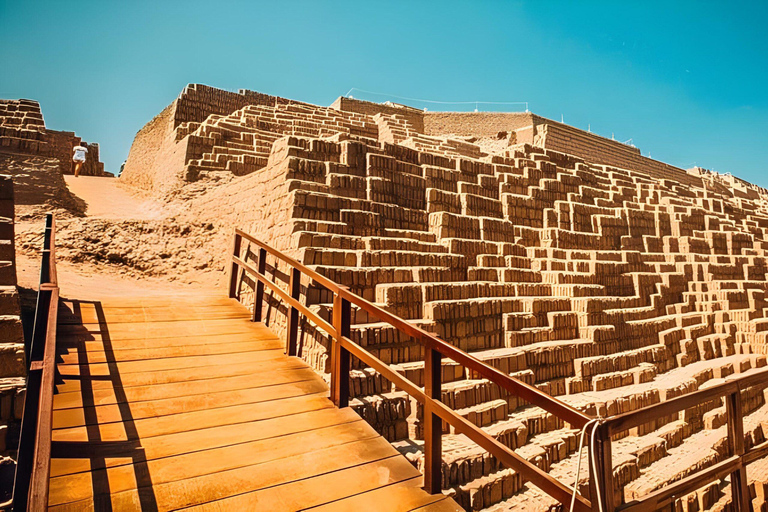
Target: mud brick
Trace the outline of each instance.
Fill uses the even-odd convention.
[[[253,228],[254,234],[378,305],[421,326],[485,362],[591,414],[615,415],[671,399],[765,365],[768,343],[768,262],[768,192],[735,178],[701,170],[687,172],[640,155],[639,150],[544,118],[480,113],[432,113],[341,98],[331,107],[308,105],[250,91],[234,93],[191,84],[165,113],[138,134],[124,173],[126,182],[160,194],[182,194],[199,186],[201,204],[216,212],[227,206],[226,222]],[[722,403],[706,403],[617,435],[614,455],[617,498],[630,500],[724,459]],[[511,395],[459,365],[443,361],[443,401],[495,437],[564,482],[572,482],[577,446],[559,419]],[[548,501],[492,457],[445,427],[443,484],[464,507],[524,509]],[[356,410],[388,440],[423,435],[420,407],[357,361],[351,378]],[[424,385],[423,345],[355,308],[351,337],[418,385]],[[746,443],[764,439],[765,395],[750,388],[742,393]],[[328,339],[307,328],[303,358],[320,371],[326,371]],[[328,316],[332,297],[318,286],[308,286],[304,296],[309,307]],[[685,499],[686,507],[713,507],[719,498],[708,487]],[[35,137],[11,139],[0,130],[0,147],[45,141]],[[419,444],[408,443],[409,457],[418,466],[423,460]],[[181,176],[176,182],[161,176]]]

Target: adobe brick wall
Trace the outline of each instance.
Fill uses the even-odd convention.
[[[12,176],[0,175],[0,406],[0,462],[0,480],[5,476],[8,465],[4,464],[3,455],[13,454],[18,438],[18,428],[23,410],[26,371],[23,330],[22,329],[20,304],[17,286],[14,233],[15,199],[14,181]],[[7,490],[6,485],[0,485],[3,491]]]
[[[489,137],[496,137],[499,132],[511,132],[527,126],[532,126],[535,115],[528,113],[466,112],[425,112],[424,117],[424,133],[428,135],[435,135],[452,134],[462,136]]]
[[[63,174],[72,174],[72,149],[77,145],[82,143],[81,138],[76,136],[75,132],[51,130],[46,128],[39,102],[32,100],[19,99],[21,100],[0,100],[0,152],[43,157],[53,157],[59,160],[59,171]],[[88,152],[86,162],[81,170],[81,174],[92,176],[106,176],[103,163],[99,161],[99,147],[97,143],[87,144]]]
[[[534,116],[535,124],[532,143],[539,147],[577,156],[587,161],[642,172],[659,179],[670,179],[691,186],[701,187],[701,178],[689,173],[684,170],[650,158],[642,156],[639,149],[625,144],[560,123]],[[528,142],[521,135],[517,142]],[[528,134],[529,132],[521,130],[521,132]]]
[[[166,166],[162,165],[161,151],[164,146],[171,144],[175,140],[173,132],[178,99],[164,109],[143,127],[139,130],[134,139],[120,179],[132,185],[149,190],[155,189],[156,185],[165,180],[161,175]]]
[[[280,135],[297,133],[329,136],[341,132],[348,136],[376,138],[379,131],[374,120],[356,113],[339,112],[329,107],[322,107],[244,89],[236,93],[198,84],[188,84],[177,99],[137,133],[121,176],[126,182],[162,195],[172,193],[185,183],[198,180],[206,173],[224,171],[239,175],[247,174],[266,165],[272,141]],[[265,139],[251,134],[254,130],[276,134]],[[241,158],[245,150],[254,154]],[[219,168],[220,163],[228,164]]]
[[[184,122],[203,122],[210,115],[227,115],[248,105],[261,105],[274,106],[278,104],[305,103],[241,88],[237,93],[201,84],[188,84],[175,101],[175,109],[173,117],[173,125],[174,129]]]
[[[423,133],[425,128],[424,123],[424,113],[417,109],[405,106],[397,107],[345,97],[338,97],[330,107],[341,111],[352,112],[368,115],[372,117],[377,114],[398,115],[405,117],[412,125],[416,131]]]
[[[764,190],[716,174],[690,173],[642,157],[637,149],[535,116],[446,115],[448,131],[456,132],[460,122],[490,120],[465,135],[494,136],[517,119],[527,142],[488,153],[475,143],[419,133],[398,113],[361,114],[337,109],[260,104],[174,126],[170,120],[156,131],[158,149],[146,178],[161,181],[194,168],[198,182],[183,190],[187,219],[217,227],[214,247],[230,249],[232,228],[240,227],[388,311],[414,321],[476,357],[591,414],[614,415],[687,393],[730,375],[765,367],[768,350],[768,195]],[[509,448],[550,456],[546,470],[555,475],[578,451],[577,434],[550,414],[536,411],[456,364],[443,362],[443,401],[478,427],[490,427]],[[444,486],[454,488],[457,501],[468,510],[488,508],[503,500],[512,511],[537,502],[510,472],[488,469],[488,458],[466,456],[474,449],[452,436],[444,453]],[[424,411],[416,405],[414,418],[406,400],[392,385],[354,359],[350,385],[353,409],[390,440],[419,439]],[[351,338],[418,385],[424,385],[423,347],[353,307]],[[700,430],[720,436],[713,427],[720,411],[698,409],[638,430],[627,441],[627,450],[656,443],[662,448],[673,426],[677,443],[697,443]],[[640,471],[656,461],[675,470],[701,464],[687,452],[659,450],[652,459],[628,457],[618,487],[642,495],[677,476],[665,470]],[[328,336],[302,319],[298,355],[319,371],[328,372]],[[327,320],[333,298],[321,286],[303,280],[302,301]],[[264,294],[267,325],[280,335],[285,330],[286,305],[273,293]],[[761,394],[751,393],[743,401],[749,425],[768,424],[768,405]],[[289,273],[269,257],[266,270],[286,290]],[[241,275],[242,302],[251,305],[253,280]],[[240,256],[255,264],[254,249],[244,242]],[[138,144],[150,147],[152,129],[146,128]],[[408,452],[418,466],[421,454]],[[753,430],[763,440],[768,430]]]
[[[34,154],[47,156],[51,154],[45,136],[45,126],[39,103],[33,100],[21,99],[17,100],[0,100],[0,152]]]
[[[74,132],[51,130],[46,130],[46,139],[50,146],[52,155],[60,161],[59,170],[62,174],[73,174],[74,170],[72,165],[73,149],[76,145],[83,144],[81,138],[76,136]],[[99,147],[98,143],[84,143],[88,150],[86,161],[79,174],[87,176],[105,176],[104,168],[104,164],[99,161]]]

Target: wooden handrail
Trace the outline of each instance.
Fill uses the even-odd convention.
[[[446,422],[493,455],[504,465],[518,472],[526,479],[562,503],[570,503],[573,490],[528,461],[444,404],[440,400],[440,357],[445,356],[475,372],[509,392],[559,417],[577,428],[584,427],[591,417],[537,389],[510,376],[442,340],[438,337],[354,294],[347,287],[338,284],[241,230],[236,228],[230,280],[230,297],[238,298],[240,270],[255,278],[254,321],[261,321],[261,305],[265,285],[289,306],[286,350],[290,355],[296,343],[295,317],[299,312],[331,337],[331,398],[341,408],[348,404],[349,356],[353,355],[424,405],[425,437],[425,488],[432,493],[440,493],[442,464],[441,449],[442,421]],[[393,369],[350,338],[350,304],[355,305],[420,342],[425,348],[425,390]],[[333,321],[331,325],[300,302],[297,289],[302,274],[329,290],[333,295]],[[268,253],[290,266],[291,292],[285,291],[267,277],[264,259]],[[241,259],[242,238],[259,247],[258,269]],[[574,510],[585,512],[592,509],[591,502],[577,493]]]
[[[47,511],[50,471],[53,401],[56,367],[56,336],[59,294],[55,255],[55,222],[52,214],[47,214],[39,289],[31,344],[28,353],[29,369],[17,460],[12,502],[12,510],[17,511]]]
[[[412,323],[382,309],[374,304],[351,292],[345,287],[334,282],[270,246],[239,229],[235,229],[235,237],[240,236],[281,260],[332,292],[341,296],[346,300],[410,336],[430,349],[436,350],[445,356],[481,375],[511,393],[546,410],[577,428],[581,428],[592,418],[588,415],[524,382],[514,378],[483,362]],[[264,284],[269,287],[265,280]]]
[[[705,389],[699,390],[639,409],[611,417],[606,423],[609,433],[612,435],[649,422],[712,400],[723,397],[755,385],[768,384],[768,367],[737,379],[727,380],[722,383]]]
[[[768,455],[768,441],[747,450],[744,445],[743,416],[740,392],[754,386],[768,386],[768,367],[716,385],[633,411],[602,420],[600,425],[597,446],[593,447],[599,460],[611,461],[611,435],[642,425],[713,400],[725,398],[728,433],[731,456],[727,459],[642,497],[620,506],[614,502],[612,469],[602,472],[601,498],[606,512],[637,512],[661,509],[670,506],[677,499],[698,489],[709,482],[731,476],[732,501],[737,512],[749,512],[749,492],[747,486],[746,465]]]

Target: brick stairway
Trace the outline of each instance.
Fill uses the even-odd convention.
[[[372,116],[274,99],[271,104],[237,105],[233,111],[177,124],[174,138],[187,143],[184,172],[187,180],[221,179],[226,182],[200,199],[208,207],[248,200],[249,211],[236,214],[237,225],[385,309],[417,323],[478,358],[592,414],[612,415],[641,408],[765,366],[768,353],[767,261],[768,191],[726,176],[689,174],[671,168],[663,177],[588,162],[578,157],[521,144],[490,155],[472,142],[422,134],[404,116],[380,113]],[[564,480],[574,479],[579,435],[560,420],[509,395],[451,361],[443,361],[443,401],[519,453]],[[707,404],[629,433],[615,443],[616,494],[631,499],[723,458],[722,404]],[[546,498],[461,436],[446,430],[443,484],[466,509],[546,509]],[[375,372],[357,363],[352,375],[353,408],[420,467],[421,408]],[[353,339],[417,383],[423,383],[423,347],[378,320],[353,309]],[[763,390],[749,390],[745,398],[748,443],[758,443],[768,432],[768,411]],[[319,371],[328,371],[328,340],[309,325],[302,325],[300,355]],[[302,289],[308,307],[328,317],[331,297],[308,281]],[[704,488],[693,498],[710,507],[727,502],[722,485]],[[767,474],[764,465],[755,464],[748,474],[759,502]],[[270,297],[268,312],[274,329],[282,329],[281,304]]]
[[[480,162],[386,144],[368,147],[357,141],[326,142],[325,153],[313,150],[321,141],[288,136],[275,142],[284,160],[271,162],[271,170],[282,167],[293,191],[288,245],[310,266],[392,312],[419,323],[477,357],[591,413],[607,415],[630,411],[766,365],[766,195],[754,189],[688,188],[669,180],[659,181],[638,173],[585,163],[571,157],[524,146]],[[476,424],[566,482],[574,476],[579,433],[543,411],[524,404],[446,360],[443,399]],[[681,477],[690,466],[690,452],[702,455],[692,467],[704,467],[724,456],[722,406],[687,412],[621,440],[615,457],[617,493],[630,499]],[[534,490],[461,436],[445,432],[444,484],[466,508],[509,508],[540,503]],[[355,409],[420,466],[421,409],[372,371],[359,368],[354,374]],[[381,359],[395,365],[414,382],[423,382],[421,348],[375,320],[353,312],[354,337]],[[749,443],[760,442],[768,415],[762,391],[756,389],[748,402]],[[326,341],[309,335],[302,354],[317,368],[326,366]],[[308,290],[307,302],[322,312],[331,310],[319,291]],[[337,163],[322,165],[323,154],[339,155]],[[702,491],[712,503],[724,494]],[[345,178],[343,191],[334,185]]]

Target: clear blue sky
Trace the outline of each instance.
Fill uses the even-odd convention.
[[[107,170],[116,171],[127,156],[135,132],[175,98],[187,83],[203,83],[232,90],[247,88],[326,106],[353,87],[403,96],[448,101],[528,101],[533,112],[608,136],[624,141],[631,138],[644,154],[683,167],[696,165],[728,172],[768,188],[768,2],[376,2],[144,2],[0,2],[0,98],[32,98],[41,102],[47,127],[76,131],[84,140],[100,142]]]

